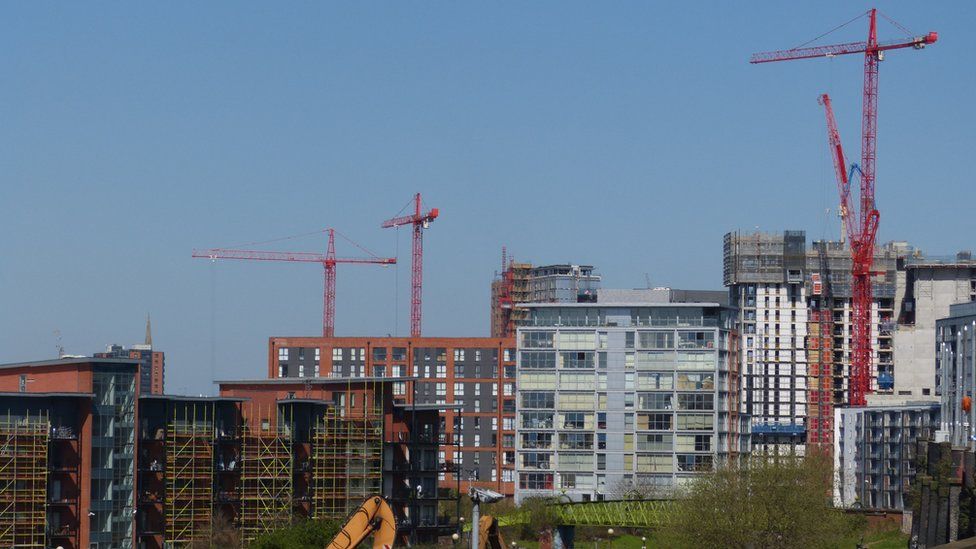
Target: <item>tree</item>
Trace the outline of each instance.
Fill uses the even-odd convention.
[[[287,527],[263,534],[247,547],[251,549],[321,549],[327,546],[342,528],[342,523],[332,520],[300,520]]]
[[[745,467],[730,465],[698,478],[679,494],[674,510],[661,533],[667,547],[732,547],[756,549],[777,548],[837,547],[861,526],[841,510],[833,508],[829,500],[832,472],[830,460],[824,456],[815,455],[807,457],[755,458]]]

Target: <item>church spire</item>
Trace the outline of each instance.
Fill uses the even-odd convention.
[[[152,345],[151,323],[151,319],[149,313],[147,313],[146,329],[145,338],[145,344],[151,347]]]

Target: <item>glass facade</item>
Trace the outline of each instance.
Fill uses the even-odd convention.
[[[131,548],[133,536],[134,447],[135,425],[136,375],[130,368],[105,366],[99,366],[93,373],[94,404],[93,409],[91,496],[90,524],[91,530],[90,549]]]
[[[518,329],[518,365],[516,501],[536,495],[564,494],[575,501],[618,499],[636,491],[644,495],[669,489],[731,457],[735,459],[749,449],[748,419],[738,413],[734,360],[733,310],[716,306],[675,306],[666,303],[661,305],[617,306],[530,306],[526,325]]]

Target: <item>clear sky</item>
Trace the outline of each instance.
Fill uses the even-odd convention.
[[[7,3],[0,19],[0,363],[54,357],[58,330],[68,353],[89,354],[112,342],[141,343],[146,312],[152,312],[155,344],[167,353],[167,392],[209,392],[211,378],[264,377],[269,335],[317,335],[321,328],[323,271],[317,265],[202,261],[189,257],[193,247],[227,246],[335,227],[379,254],[400,255],[400,267],[339,266],[337,335],[406,334],[409,297],[409,231],[378,228],[418,191],[442,213],[425,236],[425,334],[430,335],[488,335],[489,284],[505,244],[517,258],[537,262],[581,262],[597,265],[607,287],[642,287],[646,272],[655,286],[721,288],[721,236],[730,229],[806,229],[809,239],[837,235],[835,216],[824,214],[836,201],[818,93],[830,91],[850,158],[859,157],[861,56],[750,66],[750,52],[794,47],[870,8],[865,2],[566,2],[50,3]],[[916,34],[938,30],[940,42],[924,51],[895,51],[881,64],[877,196],[882,214],[880,240],[907,240],[935,255],[974,247],[974,177],[976,3],[884,2],[883,11]],[[863,19],[826,38],[827,43],[864,40],[867,25]],[[273,243],[266,248],[322,251],[324,236]],[[899,29],[882,20],[881,38],[901,37]],[[339,255],[358,255],[358,250],[340,241]]]

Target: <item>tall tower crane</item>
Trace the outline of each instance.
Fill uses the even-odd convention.
[[[396,258],[383,258],[375,255],[354,243],[358,247],[368,253],[371,257],[347,258],[337,258],[335,250],[335,232],[334,228],[328,228],[328,242],[326,254],[306,252],[292,252],[262,251],[218,248],[210,249],[193,249],[192,258],[201,258],[213,260],[220,259],[229,259],[267,261],[307,262],[323,264],[324,274],[323,337],[334,337],[335,320],[336,268],[338,264],[368,264],[391,265],[396,263]]]
[[[421,336],[422,314],[423,247],[423,230],[429,227],[430,223],[439,216],[439,210],[435,207],[426,212],[421,211],[422,205],[420,192],[414,196],[414,212],[410,215],[391,218],[383,222],[381,227],[386,228],[397,227],[403,225],[413,225],[412,264],[411,318],[411,337],[417,337]]]
[[[873,257],[879,218],[875,203],[875,179],[877,120],[878,66],[886,51],[910,47],[920,49],[937,41],[938,35],[935,31],[919,37],[882,42],[877,39],[877,9],[871,9],[866,14],[870,20],[867,41],[756,53],[749,59],[752,64],[864,53],[864,74],[863,87],[859,209],[856,220],[847,220],[847,231],[852,260],[852,304],[853,352],[849,382],[849,403],[854,406],[866,405],[866,394],[871,391],[870,377],[872,346],[870,316],[873,297],[871,282]]]

